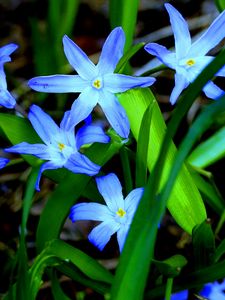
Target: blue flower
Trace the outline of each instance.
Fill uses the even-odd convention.
[[[199,292],[199,295],[203,297],[206,297],[206,299],[215,300],[225,300],[225,292],[224,294],[225,286],[225,281],[224,279],[222,283],[220,283],[216,281],[212,283],[208,283],[204,285],[203,289]],[[172,295],[171,296],[171,300],[187,300],[188,298],[188,291],[186,290],[179,292]]]
[[[8,163],[10,160],[6,158],[1,158],[0,156],[0,169],[4,168]]]
[[[74,205],[71,210],[70,219],[74,222],[80,220],[87,220],[102,221],[99,225],[92,230],[88,237],[91,243],[92,243],[101,250],[102,250],[109,241],[112,235],[117,232],[117,238],[120,251],[122,251],[127,234],[139,201],[143,193],[143,188],[137,188],[130,192],[124,200],[121,185],[116,175],[112,173],[108,174],[108,175],[96,178],[97,187],[99,191],[106,203],[106,206],[98,203],[82,203]]]
[[[31,154],[39,158],[48,161],[42,164],[36,184],[36,188],[39,192],[39,183],[42,172],[48,169],[55,169],[64,167],[75,173],[82,173],[91,176],[96,174],[100,171],[100,166],[93,163],[84,155],[78,152],[81,146],[85,144],[89,144],[95,142],[100,142],[105,143],[109,142],[109,138],[99,126],[89,126],[85,125],[78,130],[75,137],[74,130],[68,126],[70,119],[70,111],[67,111],[64,115],[59,127],[48,114],[47,114],[39,107],[35,105],[32,105],[29,112],[28,117],[33,127],[44,143],[32,144],[25,142],[15,145],[4,150],[7,152],[26,154]]]
[[[130,127],[125,111],[114,94],[122,92],[137,87],[147,87],[154,83],[155,79],[151,77],[136,77],[119,74],[115,74],[114,71],[119,60],[122,57],[125,40],[124,30],[120,27],[116,27],[109,35],[105,42],[97,66],[92,63],[84,52],[70,39],[65,35],[63,38],[64,51],[67,58],[72,67],[77,71],[78,75],[62,75],[44,76],[33,78],[27,83],[31,88],[37,91],[62,93],[69,92],[81,92],[80,96],[75,100],[72,106],[72,125],[76,124],[87,117],[98,103],[101,107],[106,117],[113,128],[121,137],[128,138]]]
[[[7,85],[6,78],[4,70],[4,65],[6,62],[10,62],[11,60],[10,56],[12,52],[13,52],[19,47],[15,44],[11,43],[0,48],[0,105],[1,105],[7,108],[14,108],[16,102],[12,95],[11,95],[7,89]]]
[[[180,13],[170,4],[166,3],[165,6],[169,14],[172,28],[175,40],[175,53],[170,51],[164,46],[154,43],[150,43],[145,46],[145,50],[149,53],[157,57],[162,63],[175,70],[175,86],[171,94],[170,99],[171,104],[174,104],[183,90],[190,84],[213,59],[213,57],[206,54],[220,42],[225,36],[224,25],[225,27],[225,11],[222,12],[198,40],[191,44],[191,39],[187,24]],[[210,80],[204,87],[203,90],[207,97],[214,99],[218,98],[225,92],[216,85]],[[220,76],[225,76],[225,68],[223,68],[215,75]]]

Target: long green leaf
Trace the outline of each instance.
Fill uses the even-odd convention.
[[[195,264],[194,263],[196,271],[197,270],[208,266],[212,264],[213,262],[213,257],[215,253],[215,238],[210,224],[206,221],[203,222],[195,227],[194,227],[192,236],[193,248]]]
[[[114,28],[121,25],[124,30],[126,36],[125,51],[129,49],[131,47],[135,30],[137,16],[139,3],[139,0],[125,0],[121,1],[115,0],[110,0],[109,4],[109,8],[110,18],[111,28]]]
[[[149,142],[150,128],[152,117],[152,112],[154,108],[154,101],[146,110],[143,116],[141,123],[138,139],[137,143],[136,162],[136,171],[135,175],[136,181],[136,187],[141,187],[146,185],[147,181],[147,166],[148,150]]]
[[[199,168],[203,168],[207,167],[225,156],[225,127],[223,127],[208,139],[197,146],[188,157],[188,162],[192,165]]]
[[[167,181],[169,177],[169,173],[165,178],[164,173],[168,166],[167,161],[172,165],[172,160],[170,161],[169,156],[171,149],[171,139],[175,134],[180,123],[185,114],[188,110],[196,97],[206,83],[225,63],[224,51],[221,52],[205,69],[190,86],[180,101],[172,119],[169,123],[168,130],[162,142],[160,151],[159,155],[152,172],[144,193],[134,217],[123,251],[112,288],[112,300],[121,300],[125,298],[131,299],[142,299],[145,285],[153,254],[154,247],[158,222],[165,211],[166,205],[171,202],[170,198],[168,203],[168,197],[171,191],[171,186],[168,185],[164,192],[164,197],[157,195],[157,192],[163,180]],[[133,102],[135,111],[128,98],[120,97],[120,100],[128,100],[122,102],[127,112],[130,119],[132,131],[137,134],[140,124],[134,120],[138,114],[138,108],[143,101],[141,96]],[[190,180],[185,182],[186,186],[191,182],[193,188],[197,191],[196,198],[199,204],[197,208],[201,214],[201,217],[196,219],[204,221],[205,213],[204,205],[196,188],[189,175]],[[183,171],[181,168],[181,172],[178,177],[171,195],[173,195],[174,190]],[[177,169],[172,180],[175,180],[177,173]],[[188,204],[187,211],[193,209]],[[133,287],[129,282],[137,282]],[[179,191],[178,195],[183,195],[183,191]],[[151,129],[150,134],[155,130]],[[142,116],[144,110],[142,106]],[[175,201],[172,206],[176,206]],[[177,211],[175,214],[177,220]],[[161,129],[157,130],[161,133]],[[154,114],[152,118],[154,121]],[[181,167],[178,163],[179,169]],[[126,288],[124,291],[124,285]],[[164,137],[164,132],[162,134]]]
[[[42,280],[43,273],[46,267],[59,265],[62,263],[66,263],[71,264],[75,266],[87,276],[91,279],[99,281],[106,283],[111,283],[112,281],[113,275],[95,260],[90,257],[81,251],[71,246],[60,240],[54,240],[49,243],[46,247],[36,258],[29,272],[30,280],[28,288],[30,295],[30,300],[35,299],[37,293],[40,287]]]
[[[149,89],[134,89],[125,93],[118,95],[119,100],[126,110],[131,126],[132,133],[137,141],[138,139],[141,121],[148,106],[154,103],[154,109],[152,113],[152,120],[150,130],[150,135],[148,149],[148,167],[150,171],[153,169],[159,154],[160,149],[166,130],[166,126],[159,108],[158,105]],[[186,167],[183,165],[182,169],[177,179],[167,205],[168,208],[178,224],[185,230],[190,233],[195,225],[202,222],[206,217],[204,205],[198,190],[195,185]],[[174,158],[176,153],[176,147],[171,140],[168,154],[165,160],[164,170],[160,188],[162,187],[169,175],[170,168],[172,167]],[[189,212],[187,215],[187,209]]]
[[[216,188],[214,183],[207,182],[205,179],[196,172],[192,170],[191,172],[190,170],[193,179],[197,187],[201,193],[203,195],[206,197],[205,199],[212,209],[220,215],[222,214],[225,209],[225,202],[220,194]]]

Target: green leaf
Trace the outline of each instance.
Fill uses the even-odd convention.
[[[206,221],[200,224],[195,227],[194,226],[192,237],[194,253],[195,265],[195,269],[197,270],[210,265],[213,263],[213,258],[215,251],[215,241],[214,234],[211,227],[210,222]]]
[[[155,165],[166,130],[166,126],[157,103],[153,95],[149,89],[134,89],[118,95],[120,102],[126,110],[131,126],[132,133],[137,141],[138,139],[142,118],[148,106],[154,103],[154,109],[152,113],[148,151],[148,160],[147,160],[149,171],[151,172]],[[185,230],[190,233],[195,225],[202,222],[206,217],[205,208],[201,196],[188,171],[184,164],[177,178],[172,192],[168,202],[167,206],[177,223]],[[164,160],[164,170],[160,186],[160,190],[168,178],[170,170],[173,165],[173,160],[176,154],[176,148],[172,141],[170,141],[169,151]],[[187,215],[187,209],[189,212]]]
[[[140,43],[136,44],[129,49],[122,57],[119,61],[114,72],[115,73],[123,73],[123,70],[125,66],[130,59],[131,58],[146,44],[144,43]]]
[[[188,158],[188,162],[192,165],[199,168],[204,168],[210,166],[210,165],[224,157],[225,157],[225,127],[223,127],[213,135],[205,141],[199,144],[192,152]]]
[[[170,171],[173,170],[173,155],[170,159],[168,154],[172,153],[174,145],[171,142],[171,137],[174,137],[182,119],[201,90],[206,83],[225,63],[224,50],[211,62],[190,86],[181,98],[170,122],[166,134],[158,127],[157,131],[151,128],[150,133],[150,143],[152,132],[160,133],[164,138],[161,143],[161,149],[157,150],[158,158],[156,158],[155,165],[151,173],[143,196],[139,204],[129,231],[112,287],[111,299],[116,300],[121,300],[128,298],[129,300],[142,299],[147,278],[153,256],[158,224],[165,211],[166,206],[170,201],[169,196],[172,196],[178,181],[181,176],[183,171],[180,167],[188,152],[180,151],[179,159],[175,161],[176,167],[172,177],[168,174],[164,178],[164,173],[167,167],[170,167]],[[125,101],[121,101],[127,111],[133,133],[137,137],[142,116],[146,108],[145,101],[149,99],[142,96],[140,91],[138,98],[132,98],[132,91],[126,92],[123,96],[129,95],[130,97],[119,99]],[[204,205],[195,185],[194,185],[189,174],[190,181],[187,181],[188,175],[185,179],[184,188],[191,183],[197,193],[194,198],[199,204],[197,210],[202,214],[200,218],[196,216],[199,221],[205,214]],[[161,120],[162,128],[165,128],[161,113],[158,111],[159,118],[152,116],[152,124],[157,124],[158,120]],[[169,181],[169,185],[165,185],[162,196],[158,193],[162,180]],[[183,192],[181,189],[177,195],[183,196]],[[191,209],[193,204],[187,206],[187,210]],[[182,215],[187,219],[187,214],[185,215],[183,210]],[[135,282],[135,285],[130,285],[130,282]],[[176,220],[178,216],[178,212],[176,212]],[[166,162],[170,161],[171,166]],[[180,171],[179,176],[177,177],[179,169]],[[178,206],[182,208],[182,203]],[[124,286],[129,287],[124,290]],[[176,206],[175,201],[172,205]],[[173,192],[170,191],[173,186]],[[132,99],[131,103],[128,98]],[[176,184],[174,183],[177,176]],[[181,219],[182,226],[184,224]],[[156,142],[153,146],[155,148]]]
[[[147,166],[148,150],[149,142],[150,128],[152,117],[152,112],[154,108],[154,102],[150,105],[149,105],[144,114],[142,119],[137,143],[136,162],[136,170],[135,174],[136,182],[136,187],[141,187],[146,185],[147,181]]]
[[[35,298],[42,282],[42,278],[44,271],[46,267],[52,267],[57,266],[64,263],[68,263],[73,265],[77,267],[81,271],[92,280],[100,281],[106,283],[111,283],[112,281],[113,275],[108,271],[94,259],[93,259],[81,251],[71,246],[60,240],[52,240],[46,247],[36,258],[29,272],[30,280],[28,288],[29,294],[31,300]]]
[[[69,296],[68,298],[67,296],[63,291],[60,285],[59,281],[57,277],[56,272],[53,271],[51,274],[51,285],[52,293],[54,297],[54,300],[70,300]]]
[[[171,278],[175,277],[179,275],[183,267],[187,264],[187,260],[184,256],[180,255],[175,255],[163,261],[153,260],[152,261],[156,266],[161,274],[167,277],[167,278]]]
[[[192,177],[197,187],[202,194],[203,195],[206,197],[205,199],[212,209],[220,215],[222,214],[225,209],[225,202],[220,194],[216,188],[214,183],[213,183],[211,179],[211,183],[206,181],[205,179],[196,172],[194,170],[190,170]]]
[[[132,0],[132,2],[129,0],[122,0],[124,1],[116,0],[110,0],[109,5],[109,12],[111,28],[114,28],[118,26],[122,26],[126,36],[125,51],[131,47],[136,24],[137,14],[138,12],[139,0]]]
[[[198,287],[207,283],[216,281],[225,277],[225,260],[222,261],[218,263],[214,264],[211,265],[211,266],[203,268],[200,270],[186,274],[185,274],[174,279],[173,291],[174,293],[182,290],[194,288],[200,288]],[[149,300],[157,299],[161,299],[164,297],[166,285],[161,285],[151,290],[147,291],[146,291],[144,299]]]
[[[222,12],[225,8],[225,0],[214,0],[215,3],[219,11]]]
[[[220,259],[225,253],[225,239],[222,240],[222,241],[216,249],[215,254],[214,252],[214,256],[213,258],[215,262],[218,262]]]

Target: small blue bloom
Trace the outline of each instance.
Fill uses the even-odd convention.
[[[4,168],[8,163],[10,160],[6,158],[1,158],[0,156],[0,169]]]
[[[190,84],[213,59],[213,57],[206,54],[220,42],[225,36],[224,25],[225,27],[225,11],[223,11],[203,34],[201,37],[192,44],[190,34],[187,23],[179,12],[170,4],[166,3],[165,6],[168,12],[175,40],[175,53],[170,51],[165,47],[156,43],[150,43],[145,46],[145,50],[149,53],[157,57],[162,63],[175,70],[175,86],[171,94],[170,99],[171,104],[174,104],[183,90]],[[210,81],[204,86],[203,90],[207,97],[215,100],[225,93],[220,88],[211,81]],[[220,76],[225,76],[225,69],[224,67],[215,75]]]
[[[225,286],[225,281],[224,279],[222,283],[220,283],[216,281],[212,283],[208,283],[204,285],[203,289],[199,292],[199,295],[203,297],[206,297],[206,299],[215,300],[225,300],[225,292],[224,294]],[[179,292],[172,295],[171,296],[171,300],[187,300],[188,298],[188,291],[186,290]]]
[[[87,220],[102,221],[99,225],[92,230],[88,237],[91,243],[92,243],[101,250],[102,250],[109,241],[112,235],[117,232],[117,238],[120,251],[122,251],[129,228],[140,199],[143,193],[143,188],[137,188],[130,192],[126,198],[123,197],[121,185],[116,175],[112,173],[108,174],[108,175],[96,178],[97,187],[99,191],[106,203],[106,206],[98,203],[82,203],[74,205],[71,210],[70,219],[74,222],[80,220]]]
[[[147,87],[154,83],[155,79],[151,77],[136,77],[119,74],[115,74],[114,71],[119,60],[122,57],[125,40],[124,30],[120,27],[117,27],[110,33],[103,46],[102,52],[100,56],[98,64],[95,66],[85,53],[70,39],[65,35],[63,38],[64,52],[71,66],[77,71],[78,75],[62,75],[44,76],[33,78],[28,82],[29,86],[36,91],[45,92],[63,93],[72,92],[72,93],[81,92],[80,96],[75,100],[72,106],[72,117],[71,124],[74,125],[87,117],[98,103],[101,107],[106,117],[113,128],[121,137],[128,138],[130,127],[128,119],[125,111],[114,94],[122,92],[137,87]],[[76,119],[72,118],[76,115]]]
[[[75,137],[74,130],[68,126],[70,119],[70,111],[67,111],[64,115],[59,127],[48,114],[47,114],[39,107],[35,105],[32,105],[29,112],[28,117],[33,127],[44,143],[32,144],[24,142],[5,149],[6,152],[25,154],[31,154],[39,158],[47,161],[41,166],[38,178],[36,184],[36,188],[39,192],[39,183],[42,172],[48,169],[55,169],[64,167],[75,173],[82,173],[91,176],[96,174],[100,171],[100,166],[92,162],[84,155],[78,152],[82,145],[97,142],[105,143],[109,142],[109,137],[105,135],[103,129],[98,126],[89,126],[85,125],[78,130]]]
[[[14,108],[16,102],[14,98],[9,92],[7,89],[7,85],[6,78],[4,70],[4,65],[6,62],[10,62],[11,60],[10,56],[12,52],[13,52],[19,47],[15,44],[11,43],[0,48],[0,105],[1,105],[7,108]]]

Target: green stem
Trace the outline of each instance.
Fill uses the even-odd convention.
[[[166,300],[170,300],[171,298],[172,289],[173,283],[173,278],[168,278],[166,284],[165,299]]]
[[[224,210],[221,216],[217,226],[215,230],[215,236],[217,236],[223,225],[225,221],[225,212]]]
[[[122,166],[125,182],[125,186],[126,192],[127,194],[131,191],[133,186],[132,182],[132,178],[131,173],[130,164],[127,150],[125,146],[122,146],[119,152],[120,154],[120,155]]]
[[[148,76],[158,72],[161,71],[168,69],[169,69],[168,67],[163,64],[162,64],[158,66],[145,72],[140,75],[141,76]]]

